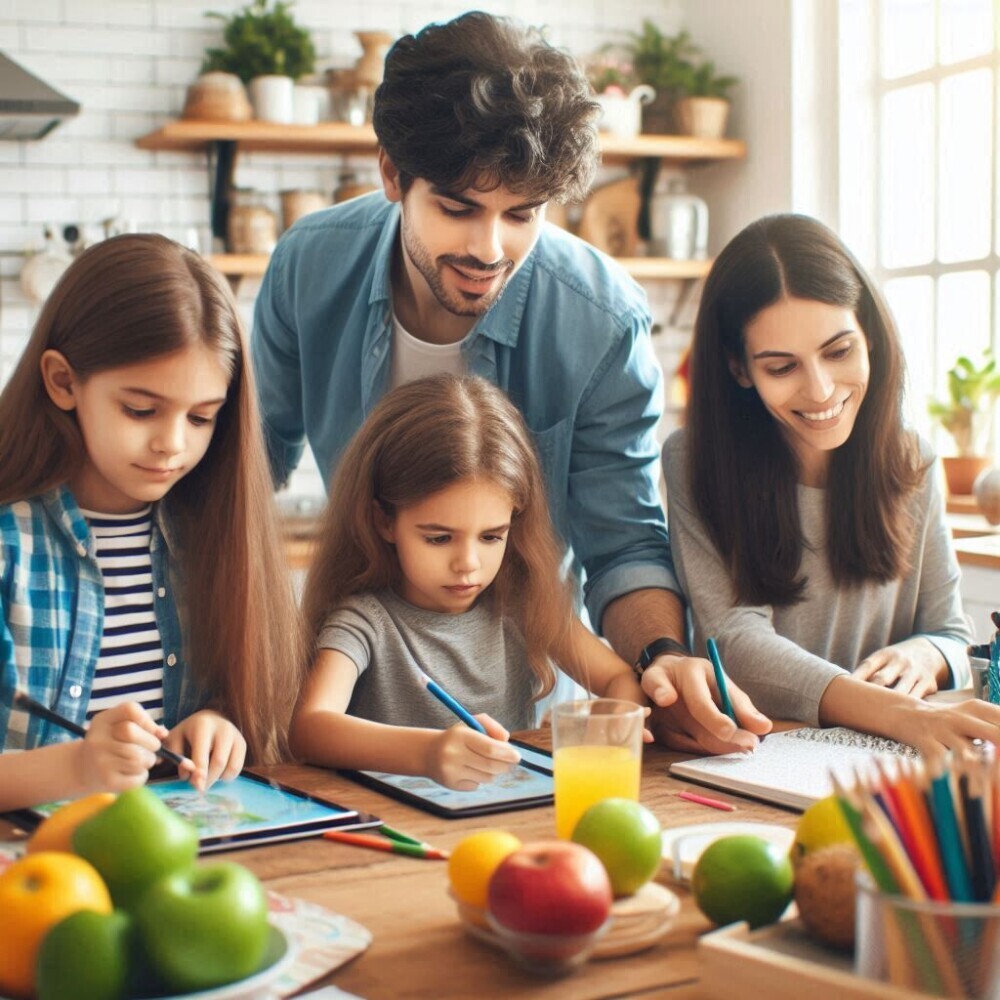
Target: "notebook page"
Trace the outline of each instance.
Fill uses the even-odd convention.
[[[737,753],[681,762],[671,765],[670,774],[722,789],[801,809],[834,792],[830,776],[831,769],[842,782],[853,784],[853,770],[858,767],[867,770],[876,755],[918,756],[912,748],[891,740],[859,733],[846,728],[816,729],[804,728],[767,736],[753,754]]]

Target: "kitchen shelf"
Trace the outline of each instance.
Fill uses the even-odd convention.
[[[155,151],[190,152],[204,151],[217,143],[235,143],[241,151],[316,153],[374,153],[377,147],[377,139],[371,125],[356,126],[337,122],[329,122],[311,126],[277,124],[262,122],[219,122],[176,120],[166,123],[159,129],[136,140],[138,148]],[[639,135],[628,139],[601,132],[600,143],[605,160],[623,160],[639,158],[657,158],[669,161],[693,163],[744,158],[746,154],[745,142],[729,139],[708,139],[686,136]]]
[[[630,275],[637,279],[695,279],[703,277],[707,274],[712,262],[708,260],[680,260],[646,257],[616,258]],[[231,280],[247,277],[261,277],[265,272],[269,258],[267,254],[215,254],[207,257],[209,263]]]

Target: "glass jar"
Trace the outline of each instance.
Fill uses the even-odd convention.
[[[651,198],[649,219],[650,227],[649,254],[677,260],[701,260],[707,258],[708,228],[708,211],[706,203],[700,198],[687,192],[684,178],[679,176],[660,176]]]
[[[263,201],[262,195],[255,190],[235,188],[231,191],[227,228],[228,251],[235,254],[270,254],[276,245],[278,234],[278,225],[276,215]]]

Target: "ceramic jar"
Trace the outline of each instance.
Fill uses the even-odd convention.
[[[648,85],[639,85],[627,94],[623,92],[606,92],[593,98],[601,106],[601,114],[598,120],[598,129],[623,138],[630,138],[639,134],[642,124],[642,106],[653,101],[656,92]]]
[[[228,252],[235,254],[270,254],[274,249],[278,236],[276,215],[263,203],[260,193],[247,189],[235,189],[231,192],[227,228]]]
[[[702,260],[707,258],[708,230],[708,211],[706,203],[702,199],[687,192],[684,177],[670,177],[661,175],[651,199],[649,212],[650,234],[648,245],[648,254],[678,260]]]

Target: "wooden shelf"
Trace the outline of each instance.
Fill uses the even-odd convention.
[[[636,279],[692,279],[704,277],[713,263],[708,260],[685,261],[662,258],[640,258],[617,258],[618,262]],[[208,262],[228,278],[261,277],[265,272],[269,258],[264,254],[215,254],[207,257]]]
[[[328,122],[313,126],[285,125],[253,121],[240,123],[175,120],[167,123],[157,130],[136,140],[138,148],[155,151],[201,151],[218,142],[235,142],[241,151],[297,152],[302,153],[373,153],[377,147],[375,133],[370,125],[357,126],[336,122]],[[742,141],[725,139],[715,140],[684,136],[639,135],[628,140],[602,132],[599,139],[605,160],[620,160],[649,157],[671,161],[698,162],[745,158],[746,148]]]

